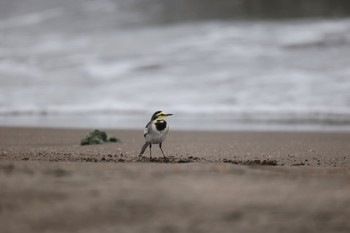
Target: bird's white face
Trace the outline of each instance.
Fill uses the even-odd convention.
[[[174,114],[169,114],[162,111],[157,111],[159,112],[155,112],[152,117],[153,122],[154,121],[161,120],[165,120],[167,116],[170,116]]]

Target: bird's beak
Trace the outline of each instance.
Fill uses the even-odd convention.
[[[172,116],[174,114],[166,114],[166,116]]]

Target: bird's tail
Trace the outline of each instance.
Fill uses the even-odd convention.
[[[140,152],[139,156],[142,156],[146,149],[149,145],[150,143],[149,142],[145,142],[145,143],[142,148]]]

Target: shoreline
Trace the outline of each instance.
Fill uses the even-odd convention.
[[[239,118],[201,116],[186,116],[180,115],[170,121],[172,129],[183,131],[223,131],[227,132],[234,131],[253,131],[268,132],[272,131],[283,132],[341,132],[350,133],[350,125],[348,120],[344,121],[328,120],[279,120],[257,119],[246,120]],[[124,114],[112,115],[103,115],[83,116],[74,115],[20,115],[8,116],[0,115],[0,127],[45,128],[90,129],[92,125],[96,128],[107,128],[129,130],[137,130],[142,129],[145,125],[145,121],[149,116],[137,117]]]

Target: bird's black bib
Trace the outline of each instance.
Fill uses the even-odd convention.
[[[167,125],[167,122],[165,121],[158,121],[156,122],[155,123],[156,129],[159,131],[161,131],[165,129]]]

